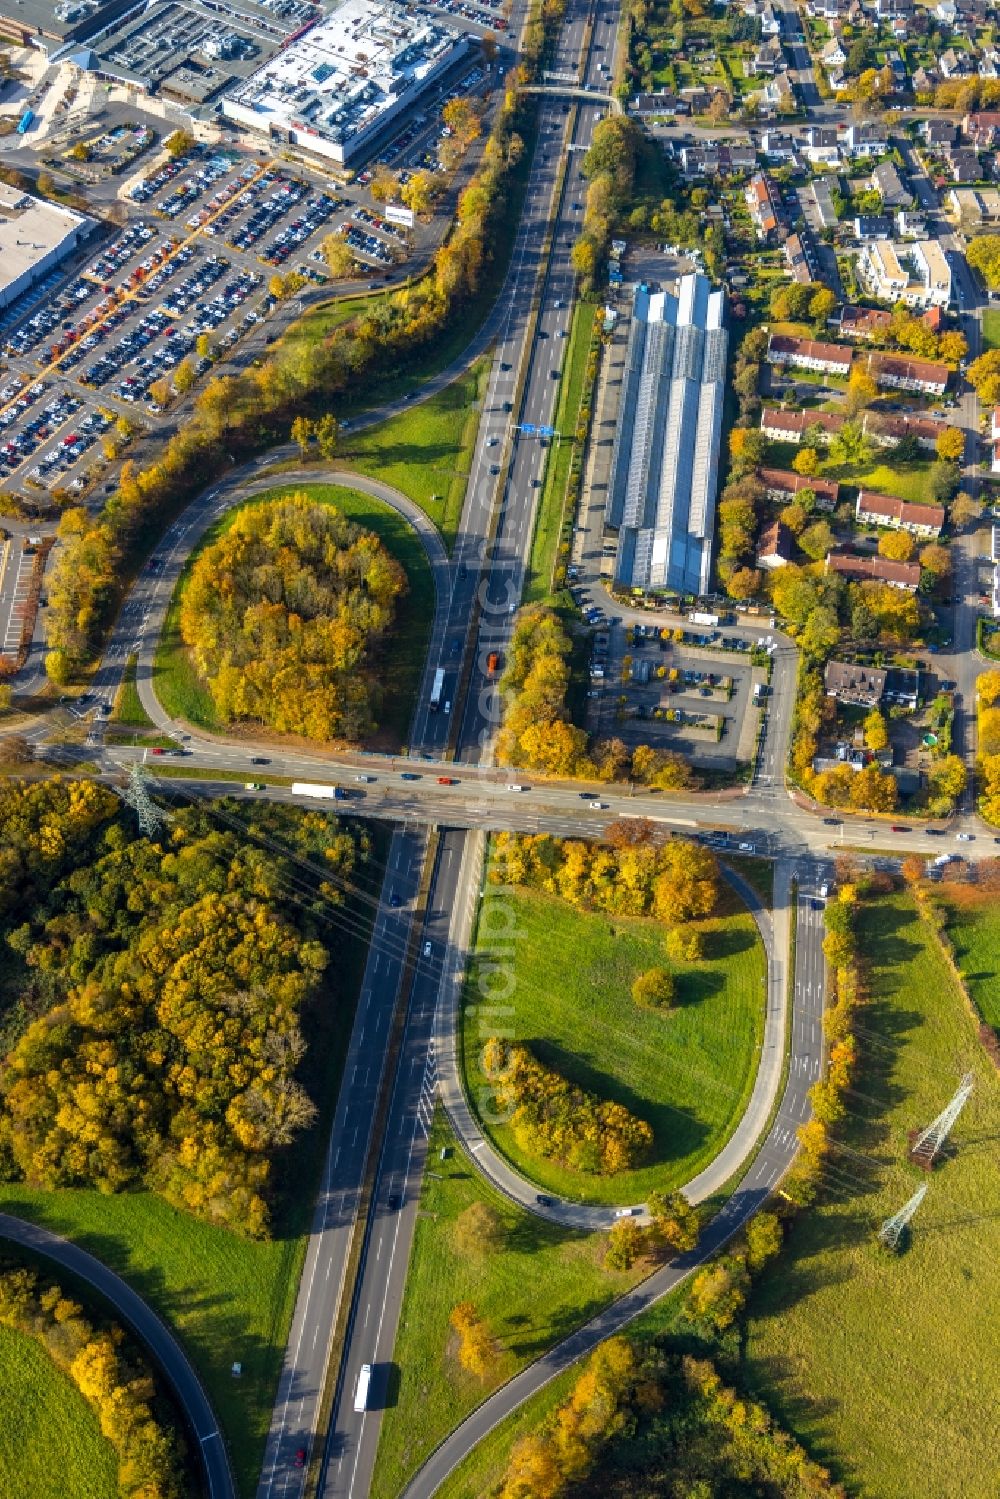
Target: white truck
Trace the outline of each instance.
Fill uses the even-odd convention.
[[[291,789],[293,795],[305,796],[323,799],[346,799],[348,793],[339,786],[314,783],[293,783]]]
[[[372,1364],[364,1363],[360,1371],[354,1401],[354,1412],[359,1413],[367,1411],[372,1373]]]
[[[429,703],[431,711],[437,712],[440,707],[443,691],[445,674],[443,668],[436,668]]]
[[[706,612],[692,612],[688,617],[689,622],[695,625],[714,628],[718,627],[720,620],[719,615]]]

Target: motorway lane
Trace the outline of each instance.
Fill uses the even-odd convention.
[[[791,1162],[797,1149],[796,1130],[809,1115],[808,1090],[820,1073],[823,984],[816,985],[817,963],[822,964],[822,922],[816,920],[815,899],[811,897],[807,906],[800,900],[797,929],[797,956],[793,1016],[793,1038],[798,1036],[804,1048],[802,1062],[796,1066],[794,1055],[779,1109],[756,1159],[730,1199],[706,1227],[695,1249],[671,1262],[560,1343],[491,1396],[443,1441],[403,1491],[403,1499],[429,1499],[466,1455],[503,1420],[552,1379],[608,1337],[620,1331],[716,1253],[768,1199]],[[811,896],[815,872],[808,866],[790,866],[786,875],[800,878],[800,889]]]
[[[320,1487],[324,1499],[360,1499],[369,1492],[406,1280],[437,1087],[434,1024],[461,863],[462,835],[446,831],[441,838],[436,865],[433,897],[420,938],[422,958],[414,983],[375,1191],[371,1225],[356,1289],[347,1352],[343,1362],[332,1437]],[[368,1411],[354,1412],[354,1399],[362,1364],[374,1366]]]
[[[219,1424],[200,1379],[177,1340],[147,1303],[123,1279],[82,1248],[40,1226],[0,1212],[0,1237],[57,1264],[95,1289],[151,1353],[158,1370],[168,1380],[195,1439],[204,1474],[209,1499],[236,1499],[236,1488]]]
[[[342,1294],[388,1042],[425,851],[424,830],[403,828],[394,832],[388,855],[386,873],[359,998],[288,1342],[286,1346],[257,1499],[293,1499],[302,1493],[308,1467],[295,1467],[295,1454],[302,1448],[309,1455],[315,1433],[334,1327]],[[393,891],[402,903],[394,909],[389,902]]]

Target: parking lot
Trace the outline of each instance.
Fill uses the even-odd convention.
[[[52,490],[87,491],[141,428],[154,425],[167,403],[184,392],[277,307],[269,285],[272,275],[297,273],[316,286],[329,281],[321,244],[331,232],[345,236],[360,274],[381,272],[405,259],[411,248],[408,228],[389,221],[379,205],[364,201],[364,184],[336,191],[304,168],[248,160],[229,149],[195,146],[187,155],[142,166],[118,193],[129,222],[72,274],[54,272],[0,316],[0,348],[7,363],[0,392],[0,488],[16,491],[32,511],[45,510]],[[486,77],[484,68],[473,65],[429,114],[415,117],[387,146],[380,157],[405,179],[427,159],[437,162],[436,149],[448,133],[439,116],[444,103],[475,88]]]

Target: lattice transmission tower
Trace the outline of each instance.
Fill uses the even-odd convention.
[[[974,1085],[974,1075],[970,1072],[963,1076],[956,1092],[944,1110],[923,1130],[914,1137],[910,1151],[912,1158],[927,1169],[931,1168],[936,1157],[941,1150],[953,1126],[973,1091]]]
[[[135,812],[141,832],[149,837],[167,822],[167,815],[156,804],[149,793],[147,781],[140,766],[134,763],[130,768],[128,784],[121,792],[122,800]]]
[[[927,1191],[927,1185],[925,1184],[917,1189],[901,1210],[883,1222],[878,1231],[877,1237],[884,1246],[894,1251],[898,1249],[903,1232],[915,1214]]]

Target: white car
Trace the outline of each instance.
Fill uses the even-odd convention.
[[[375,777],[367,774],[359,774],[355,776],[356,781],[367,784],[375,781]]]
[[[430,941],[426,941],[423,946],[423,956],[426,958],[430,957],[432,953],[432,944]]]
[[[956,835],[957,840],[965,842],[972,841],[974,840],[974,835],[966,832],[961,832]]]
[[[589,802],[589,804],[591,809],[597,810],[601,810],[605,809],[607,804],[597,800]]]

